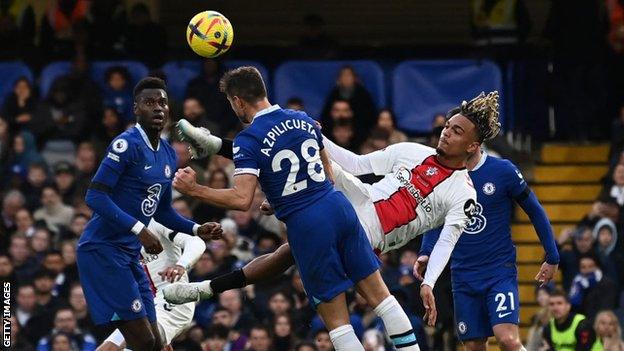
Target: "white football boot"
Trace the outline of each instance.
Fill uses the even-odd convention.
[[[174,304],[184,304],[190,302],[196,302],[211,298],[213,294],[210,284],[211,280],[205,280],[205,281],[194,283],[181,283],[181,282],[170,284],[163,288],[163,296],[167,302]]]
[[[180,119],[176,124],[176,129],[181,140],[190,143],[189,150],[193,159],[200,159],[217,153],[221,149],[222,143],[222,139],[211,134],[210,130],[202,127],[195,127],[185,119]]]

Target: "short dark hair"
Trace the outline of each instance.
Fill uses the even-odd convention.
[[[565,299],[565,301],[569,303],[569,299],[568,296],[563,290],[559,289],[556,289],[550,293],[550,297],[561,297]]]
[[[272,336],[270,329],[266,325],[262,324],[256,324],[250,328],[250,334],[251,336],[251,331],[256,330],[264,331],[270,339]]]
[[[229,97],[233,97],[236,96],[249,103],[254,103],[259,100],[267,97],[267,93],[265,85],[260,72],[255,67],[249,66],[243,66],[229,71],[224,74],[220,81],[220,91],[224,93]]]
[[[133,91],[134,99],[136,101],[138,96],[140,95],[143,90],[150,89],[161,89],[166,91],[166,86],[165,82],[161,79],[156,77],[145,77],[138,82],[135,87]]]
[[[228,338],[229,330],[227,327],[221,324],[214,324],[207,328],[205,337],[208,338],[213,338],[226,339]]]
[[[54,255],[63,257],[61,251],[54,249],[50,249],[45,253],[45,257]]]
[[[131,77],[129,72],[127,68],[123,66],[110,66],[105,72],[105,81],[108,83],[113,74],[119,74],[123,77],[127,84],[130,81]]]
[[[327,329],[323,328],[319,329],[314,333],[314,335],[315,338],[318,337],[319,334],[329,334],[329,331]]]
[[[303,100],[299,97],[295,96],[290,98],[287,100],[287,105],[292,104],[302,105],[303,107]]]
[[[306,346],[311,348],[316,351],[317,350],[318,350],[317,346],[313,343],[309,341],[304,341],[297,343],[295,347],[295,351],[297,351],[301,349]]]
[[[587,253],[579,255],[578,262],[580,266],[580,261],[583,259],[591,259],[595,263],[598,268],[602,268],[600,260],[596,254],[589,252]]]

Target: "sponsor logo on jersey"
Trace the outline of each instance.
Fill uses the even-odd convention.
[[[134,299],[132,303],[131,308],[133,312],[138,313],[142,310],[142,304],[140,300],[138,299]]]
[[[461,334],[465,334],[467,331],[467,326],[465,322],[462,321],[458,323],[458,332]]]
[[[112,150],[117,153],[122,153],[126,151],[128,147],[128,142],[124,139],[118,139],[114,141],[112,146]]]
[[[507,312],[505,313],[498,313],[498,318],[503,318],[507,316],[512,314],[512,312]]]
[[[234,154],[238,153],[240,151],[240,147],[235,146],[234,145],[232,150]]]
[[[142,213],[146,216],[149,217],[153,216],[157,208],[159,200],[161,189],[162,191],[162,184],[157,183],[147,188],[147,194],[148,192],[147,198],[142,201],[141,206]]]
[[[487,220],[483,213],[483,208],[481,204],[470,199],[464,204],[464,212],[470,219],[463,232],[467,234],[477,234],[484,230],[487,224]]]
[[[171,169],[169,165],[165,165],[164,172],[166,177],[169,178],[171,177],[171,173],[172,173]]]
[[[484,184],[482,189],[485,194],[488,195],[493,195],[496,190],[496,188],[494,184],[490,182],[488,182]]]

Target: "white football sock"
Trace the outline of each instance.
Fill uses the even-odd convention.
[[[397,350],[404,351],[420,351],[419,347],[409,319],[400,305],[394,296],[390,295],[374,308],[375,313],[383,320],[387,333]]]
[[[365,351],[362,345],[355,334],[352,325],[344,325],[330,331],[329,330],[329,335],[332,342],[336,351]]]

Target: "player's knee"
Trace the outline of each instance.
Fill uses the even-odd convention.
[[[498,339],[499,345],[500,345],[502,350],[507,351],[519,351],[522,346],[521,342],[518,338],[513,335],[506,335]]]

